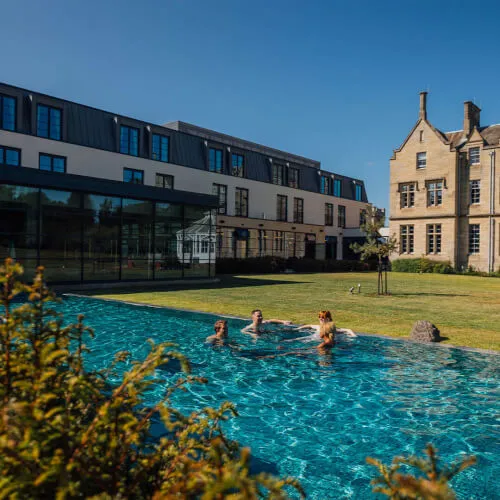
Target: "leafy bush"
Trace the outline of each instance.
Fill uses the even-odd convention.
[[[454,500],[456,497],[449,484],[449,480],[468,467],[476,462],[475,457],[465,457],[460,461],[440,469],[438,462],[437,450],[429,443],[425,451],[427,457],[422,458],[417,456],[401,457],[396,457],[390,466],[386,466],[381,462],[372,458],[367,458],[368,463],[378,468],[381,475],[371,481],[374,492],[383,494],[394,500],[418,500],[422,499],[437,500]],[[416,468],[419,471],[419,475],[404,474],[400,473],[401,464]]]
[[[391,262],[392,270],[396,272],[423,273],[455,274],[455,271],[449,261],[434,261],[430,259],[422,258],[417,258],[413,259],[398,259]]]
[[[63,499],[90,497],[109,498],[196,498],[215,499],[232,495],[236,498],[256,498],[264,494],[276,498],[286,498],[284,487],[288,484],[303,493],[295,479],[280,479],[264,473],[252,476],[249,472],[250,451],[225,438],[220,424],[237,413],[233,405],[226,402],[216,409],[208,407],[185,416],[171,405],[171,396],[177,390],[185,390],[187,384],[207,382],[203,378],[187,375],[166,388],[163,399],[151,408],[144,405],[144,394],[155,381],[155,369],[173,360],[179,360],[185,371],[189,372],[188,360],[171,349],[171,344],[152,345],[144,362],[131,362],[129,353],[119,352],[108,370],[86,371],[84,354],[88,351],[84,341],[94,335],[79,315],[77,323],[63,327],[63,318],[49,306],[55,298],[44,285],[43,270],[39,270],[32,285],[20,284],[22,268],[8,259],[0,269],[0,298],[5,319],[0,325],[0,498]],[[152,439],[150,432],[153,417],[160,419],[167,432],[160,439]],[[131,368],[120,377],[115,372],[115,367],[126,362]],[[28,300],[15,308],[13,300],[24,293]],[[107,382],[111,373],[120,381],[112,386]]]

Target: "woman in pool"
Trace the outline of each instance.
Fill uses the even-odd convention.
[[[225,342],[228,337],[228,325],[226,320],[217,320],[214,325],[215,334],[207,337],[206,342],[214,344],[221,344],[225,343]]]
[[[325,325],[329,324],[329,323],[333,324],[334,329],[334,333],[342,333],[352,337],[356,337],[357,336],[352,330],[344,328],[337,328],[333,322],[331,311],[327,310],[323,310],[318,312],[319,325],[303,325],[298,328],[298,330],[305,329],[310,329],[314,330],[319,333],[321,338],[321,328]]]

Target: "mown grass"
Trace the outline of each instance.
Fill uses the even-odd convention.
[[[407,337],[414,322],[420,319],[426,319],[436,324],[449,344],[489,349],[500,350],[500,279],[450,275],[394,273],[388,275],[390,296],[377,296],[377,273],[336,273],[332,274],[306,274],[221,277],[221,282],[211,286],[177,288],[159,291],[127,291],[93,295],[121,300],[224,314],[248,317],[252,308],[262,308],[265,316],[289,319],[296,323],[315,323],[318,309],[329,309],[333,311],[338,326],[348,327],[359,332],[390,335],[396,337]],[[348,289],[355,286],[355,292],[352,296]],[[357,284],[361,284],[361,294],[357,293]]]

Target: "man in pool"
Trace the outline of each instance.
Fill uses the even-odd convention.
[[[241,330],[243,333],[252,334],[262,334],[269,330],[263,325],[278,324],[286,325],[290,325],[293,323],[290,321],[285,321],[277,319],[264,320],[262,312],[260,309],[254,309],[251,314],[252,323],[246,327]]]
[[[228,336],[228,325],[226,320],[217,320],[214,325],[215,334],[207,337],[206,342],[213,344],[224,344]]]

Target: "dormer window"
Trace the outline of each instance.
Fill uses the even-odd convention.
[[[418,152],[417,155],[416,159],[417,161],[417,166],[416,164],[417,169],[421,169],[426,168],[426,152]]]

